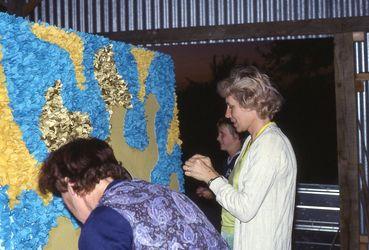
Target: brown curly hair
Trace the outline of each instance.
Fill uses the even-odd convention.
[[[232,95],[233,98],[244,108],[249,108],[257,111],[258,115],[263,119],[267,118],[272,119],[281,109],[283,98],[277,90],[272,84],[269,78],[266,74],[262,74],[255,66],[243,66],[241,67],[236,67],[231,73],[230,77],[218,83],[218,93],[224,98]]]
[[[118,179],[131,180],[132,178],[128,171],[116,160],[112,148],[104,141],[94,138],[79,138],[64,145],[50,154],[43,164],[40,170],[38,182],[40,191],[44,194],[48,192],[58,195],[67,191],[68,182],[73,184],[74,191],[79,194],[86,194],[92,191],[99,182],[104,179],[110,177],[114,179]]]

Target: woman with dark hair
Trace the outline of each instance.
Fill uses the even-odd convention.
[[[78,139],[68,143],[50,154],[42,166],[39,176],[39,189],[43,193],[51,192],[56,195],[61,195],[65,204],[74,216],[83,224],[79,241],[79,249],[156,249],[227,249],[227,245],[199,208],[195,205],[184,195],[170,190],[163,186],[152,184],[139,180],[132,180],[130,175],[115,158],[112,148],[105,142],[98,139],[93,138],[89,139]]]
[[[294,207],[296,179],[296,161],[294,152],[288,139],[272,120],[281,107],[282,97],[271,83],[268,76],[259,72],[257,68],[251,66],[234,69],[229,78],[218,84],[218,91],[226,100],[227,108],[225,116],[231,120],[237,132],[248,131],[250,135],[245,141],[233,170],[228,180],[215,171],[209,158],[201,155],[195,155],[188,160],[183,167],[186,175],[205,182],[215,195],[216,199],[223,208],[222,215],[222,235],[234,249],[268,250],[273,249],[291,249],[291,241]]]

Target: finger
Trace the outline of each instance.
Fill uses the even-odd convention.
[[[212,168],[211,163],[210,165],[205,161],[201,159],[191,159],[193,160],[189,160],[184,164],[186,165],[193,171],[201,171],[201,169],[207,169]]]
[[[190,159],[201,159],[206,158],[208,157],[198,154],[193,155]]]
[[[186,165],[187,162],[191,162],[191,163],[195,162],[199,160],[199,158],[193,157],[189,158],[185,163]]]
[[[188,161],[193,162],[199,160],[197,161],[201,161],[203,162],[207,165],[211,165],[211,161],[209,157],[197,154],[193,156],[189,159],[188,160]]]
[[[185,162],[185,164],[186,168],[191,169],[203,164],[201,161],[197,160],[189,160]]]
[[[196,164],[192,162],[186,162],[184,166],[183,164],[183,168],[185,171],[189,171],[193,170],[193,167],[194,169]]]
[[[192,177],[191,173],[189,171],[185,171],[184,174],[187,176]]]
[[[186,164],[182,166],[182,167],[184,171],[187,171],[191,168]],[[187,162],[186,161],[186,163],[187,163]]]
[[[212,166],[212,163],[209,157],[205,157],[201,159],[206,165],[211,166]]]
[[[201,156],[203,157],[192,157],[185,162],[185,164],[192,166],[195,165],[202,164],[206,164],[207,160],[208,162],[207,158],[209,157],[205,157]]]

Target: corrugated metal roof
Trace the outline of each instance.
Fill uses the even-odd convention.
[[[170,28],[236,24],[262,22],[315,19],[357,16],[369,16],[369,1],[363,0],[248,0],[124,0],[44,0],[35,10],[29,19],[34,21],[39,20],[61,27],[92,33],[137,30],[164,29]]]

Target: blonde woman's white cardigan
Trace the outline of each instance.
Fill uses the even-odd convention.
[[[253,250],[278,250],[291,249],[291,240],[294,210],[295,201],[296,179],[297,169],[295,155],[291,145],[288,139],[275,124],[272,124],[254,141],[246,154],[245,159],[241,162],[242,166],[238,181],[239,191],[235,190],[228,182],[226,178],[218,178],[211,182],[210,188],[214,193],[218,202],[235,217],[234,244],[234,249]],[[241,156],[248,142],[252,138],[248,137],[244,144],[240,155],[236,162],[240,161]]]

